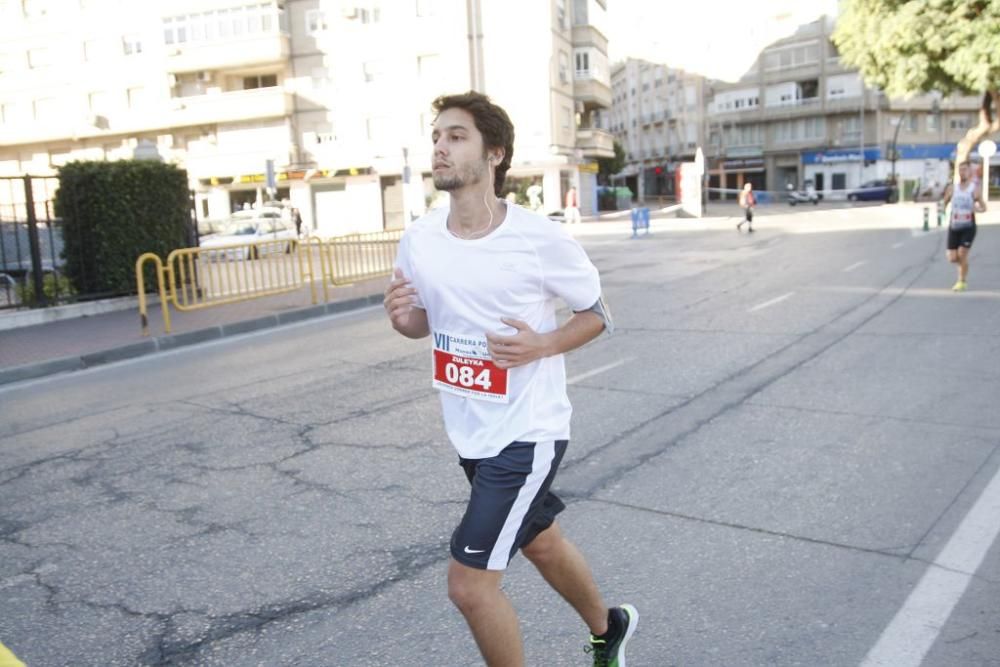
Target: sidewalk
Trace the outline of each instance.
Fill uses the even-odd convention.
[[[28,326],[5,327],[3,320],[20,317],[16,312],[0,311],[0,385],[93,366],[281,325],[381,303],[385,279],[379,278],[331,290],[329,303],[323,303],[321,290],[318,305],[312,305],[310,290],[300,289],[291,293],[187,312],[171,311],[171,334],[165,334],[160,306],[155,302],[148,307],[150,336],[142,336],[138,307],[134,297],[96,304],[90,311],[118,308],[112,311],[80,316],[72,312],[69,318]],[[67,306],[62,308],[81,310],[79,306]]]

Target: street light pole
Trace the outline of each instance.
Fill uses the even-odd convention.
[[[898,152],[897,148],[898,144],[898,135],[904,120],[909,114],[909,110],[905,110],[896,120],[896,126],[891,147],[891,182],[894,189],[896,188],[896,163],[898,156]]]

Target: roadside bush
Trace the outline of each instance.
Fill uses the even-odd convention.
[[[48,302],[53,304],[58,298],[64,300],[75,295],[76,291],[66,276],[47,272],[43,277],[43,292]],[[17,284],[16,291],[20,303],[26,305],[35,305],[36,300],[33,277],[29,272],[25,278],[25,284]]]
[[[90,295],[135,294],[135,261],[144,252],[154,252],[164,258],[172,250],[186,246],[187,229],[190,224],[190,209],[187,173],[175,166],[153,161],[126,160],[109,162],[70,162],[59,170],[59,187],[54,201],[55,214],[63,220],[65,272],[78,293]],[[146,284],[155,287],[155,280],[151,283],[149,276]]]

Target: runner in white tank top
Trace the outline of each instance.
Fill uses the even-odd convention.
[[[944,205],[951,204],[951,213],[949,217],[949,223],[947,247],[947,256],[950,263],[958,264],[958,279],[952,288],[955,292],[965,291],[967,287],[967,278],[969,266],[969,253],[977,231],[976,226],[975,213],[985,211],[986,207],[978,184],[970,180],[970,166],[968,162],[964,162],[959,165],[959,183],[948,186],[943,199]]]

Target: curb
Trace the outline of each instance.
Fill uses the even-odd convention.
[[[379,293],[338,302],[292,310],[273,315],[221,325],[179,334],[165,335],[96,352],[70,356],[0,369],[0,386],[62,373],[81,370],[107,364],[239,335],[273,328],[334,314],[347,312],[382,303],[383,295]]]
[[[123,297],[71,304],[19,311],[7,312],[0,311],[0,330],[8,330],[65,320],[91,316],[124,310],[138,309],[138,297],[134,296]],[[147,302],[150,307],[159,304],[159,296],[150,294]]]

